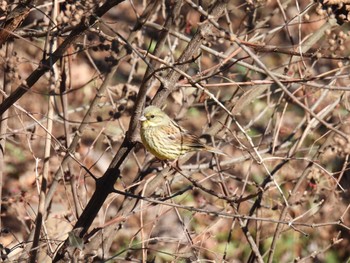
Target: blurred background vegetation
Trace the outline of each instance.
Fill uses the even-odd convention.
[[[346,262],[350,259],[349,166],[350,143],[349,88],[349,42],[348,3],[340,1],[321,3],[310,1],[204,1],[138,0],[116,1],[0,1],[0,81],[2,101],[0,105],[1,119],[1,257],[6,262],[47,262],[62,260],[93,262]],[[167,113],[184,127],[228,155],[218,156],[204,152],[187,155],[179,160],[180,171],[165,167],[139,144],[137,118],[144,103],[164,106]],[[98,216],[86,209],[89,200],[96,200],[104,188],[95,183],[112,174],[116,178],[113,189],[108,188],[102,205],[89,201]],[[126,146],[131,152],[118,159]],[[85,214],[94,218],[93,223],[86,219]],[[123,161],[114,165],[112,159]],[[168,90],[169,96],[160,94]]]

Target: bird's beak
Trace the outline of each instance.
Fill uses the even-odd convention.
[[[140,119],[138,120],[142,122],[147,120],[148,119],[144,116],[142,116],[139,118]]]

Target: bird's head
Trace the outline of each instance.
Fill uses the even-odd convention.
[[[167,114],[164,112],[159,108],[155,106],[149,106],[145,108],[144,113],[140,118],[139,120],[141,121],[142,128],[155,127],[163,125],[168,125],[171,121]]]

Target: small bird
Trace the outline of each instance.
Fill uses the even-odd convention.
[[[143,116],[140,118],[141,124],[141,129],[140,133],[143,144],[145,148],[161,161],[176,160],[181,156],[189,152],[203,150],[220,154],[225,154],[212,147],[208,146],[201,142],[199,138],[195,135],[191,134],[186,130],[180,126],[174,121],[164,112],[159,108],[155,106],[149,106],[145,108]]]

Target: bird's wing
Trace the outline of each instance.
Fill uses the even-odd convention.
[[[206,147],[205,146],[196,135],[192,134],[182,127],[176,123],[172,121],[172,125],[165,126],[163,129],[167,131],[164,132],[167,134],[167,138],[177,144],[180,145],[185,148],[192,148],[193,150],[198,149],[203,149]]]
[[[166,137],[173,143],[177,145],[180,145],[181,147],[184,151],[203,150],[203,149],[208,151],[211,152],[223,155],[228,155],[213,147],[208,146],[201,142],[199,137],[193,134],[192,134],[182,127],[175,122],[171,120],[171,125],[167,125],[162,128],[164,132]]]

